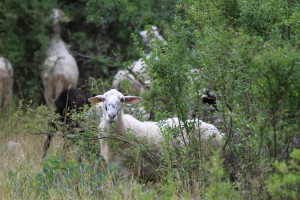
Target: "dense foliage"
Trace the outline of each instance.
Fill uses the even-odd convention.
[[[60,5],[73,21],[64,27],[63,37],[76,57],[80,67],[81,85],[90,77],[111,83],[112,77],[118,68],[124,67],[140,55],[147,58],[141,49],[143,45],[137,33],[148,24],[154,24],[163,30],[162,34],[168,43],[167,47],[160,41],[153,42],[152,55],[150,59],[145,59],[152,83],[151,89],[143,94],[143,104],[150,115],[151,121],[176,116],[185,123],[191,110],[195,111],[193,116],[214,123],[216,118],[222,119],[222,123],[216,125],[225,134],[224,145],[220,152],[207,161],[199,151],[201,142],[191,136],[192,144],[182,149],[165,147],[163,170],[167,171],[163,186],[155,190],[145,188],[142,193],[140,186],[133,185],[133,193],[142,197],[146,194],[151,197],[180,198],[236,199],[242,199],[252,197],[256,199],[300,199],[299,167],[300,129],[299,119],[300,111],[300,58],[299,54],[300,34],[300,6],[297,0],[278,0],[260,1],[232,0],[194,1],[176,0],[153,1],[149,0],[133,1],[122,0],[116,1],[93,0],[79,1],[64,1]],[[59,5],[32,0],[19,3],[15,0],[8,0],[0,4],[0,18],[1,22],[0,39],[0,54],[8,58],[16,70],[15,99],[33,99],[38,102],[42,102],[41,87],[39,76],[47,42],[47,16],[51,7]],[[74,176],[80,185],[89,182],[82,178],[78,178],[78,174],[86,174],[90,181],[108,181],[109,172],[103,170],[97,171],[97,180],[90,175],[91,169],[82,163],[82,169],[72,161],[64,163],[56,156],[42,163],[43,171],[32,178],[34,184],[43,183],[43,195],[48,197],[51,186],[55,188],[64,185],[66,189],[73,186],[69,176]],[[218,110],[211,118],[211,113],[207,114],[201,100],[205,88],[213,89],[218,99],[217,106]],[[109,185],[101,183],[97,188],[89,193],[97,197],[100,187],[102,196]],[[124,189],[121,181],[112,184],[116,192]],[[99,163],[97,159],[88,156],[86,164]],[[112,169],[112,181],[121,177]],[[66,167],[67,180],[61,180],[61,175]],[[32,113],[21,117],[26,121]],[[8,176],[13,179],[16,175],[10,172]],[[103,90],[109,88],[109,84],[105,84]],[[166,132],[165,137],[174,137]],[[179,162],[181,167],[173,168]],[[103,87],[100,83],[95,87]]]
[[[141,41],[141,36],[136,37],[140,31],[144,29],[147,24],[154,24],[161,27],[170,25],[174,11],[175,6],[173,0],[155,1],[146,0],[140,1],[130,1],[124,0],[115,2],[113,1],[73,1],[67,0],[59,1],[46,1],[28,0],[20,2],[13,0],[5,0],[0,3],[0,18],[1,22],[0,33],[0,43],[1,47],[0,54],[8,59],[13,65],[15,72],[14,78],[16,79],[14,90],[16,100],[23,99],[29,100],[32,99],[40,104],[43,100],[42,86],[40,76],[42,69],[42,64],[45,58],[45,51],[48,46],[49,36],[49,31],[51,28],[49,18],[52,8],[60,7],[71,20],[68,24],[61,24],[63,40],[67,43],[70,50],[76,58],[79,68],[80,74],[78,86],[91,86],[89,78],[97,79],[99,78],[112,80],[110,76],[115,73],[117,69],[131,64],[133,60],[137,59],[139,52],[133,38],[134,37]],[[141,43],[140,48],[145,46]]]

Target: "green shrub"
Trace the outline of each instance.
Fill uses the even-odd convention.
[[[274,166],[276,170],[274,174],[272,174],[266,182],[267,186],[267,190],[269,193],[272,199],[299,199],[300,197],[300,190],[299,192],[300,184],[300,170],[299,172],[300,150],[298,149],[294,149],[292,154],[290,154],[290,155],[292,159],[288,162],[277,162],[279,161],[274,162]]]

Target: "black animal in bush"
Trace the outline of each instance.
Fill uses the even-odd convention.
[[[216,106],[217,101],[216,97],[212,91],[213,90],[207,89],[205,89],[204,94],[202,96],[202,101],[204,104],[208,104],[213,106],[215,109],[216,111],[217,109],[217,104]]]
[[[79,112],[83,109],[84,105],[89,105],[90,107],[90,103],[88,100],[89,96],[82,90],[78,89],[64,89],[55,101],[55,106],[56,110],[54,111],[60,116],[59,120],[65,125],[66,125],[67,132],[72,133],[74,128],[78,128],[79,126],[78,122],[72,120],[71,118],[71,114],[75,112]],[[44,149],[43,158],[45,158],[47,151],[49,148],[52,139],[54,134],[48,133],[47,138],[44,144]],[[51,121],[48,125],[52,127],[55,131],[58,131],[58,127],[57,127],[56,123]],[[64,148],[65,150],[66,142],[65,144]],[[67,137],[64,138],[67,139]]]

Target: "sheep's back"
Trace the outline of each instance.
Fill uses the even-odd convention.
[[[11,77],[7,70],[0,68],[0,78],[4,80],[4,79],[11,78]]]
[[[78,67],[75,59],[69,52],[66,47],[64,42],[61,40],[57,41],[52,41],[47,53],[48,56],[44,63],[45,70],[42,74],[42,78],[47,79],[48,76],[56,75],[58,74],[62,74],[64,75],[66,80],[75,84],[77,82],[79,74]]]
[[[2,57],[0,57],[0,66],[1,74],[6,74],[12,77],[13,75],[13,69],[11,63]]]
[[[149,77],[147,72],[146,69],[146,64],[142,58],[141,58],[137,61],[135,61],[131,67],[131,71],[137,76],[141,78],[139,79],[142,79],[145,84],[149,84],[150,82],[150,77]]]
[[[131,90],[129,91],[138,91],[138,93],[140,93],[144,91],[143,85],[137,80],[136,80],[135,76],[128,71],[126,70],[119,70],[115,76],[114,75],[114,79],[112,83],[112,88],[121,91],[125,88],[122,89],[120,84],[121,84],[122,81],[126,80],[130,81],[133,85],[134,87],[132,89],[128,88],[126,88]]]
[[[201,140],[206,141],[207,141],[210,139],[212,139],[219,144],[223,143],[222,142],[223,134],[219,132],[219,131],[214,125],[204,122],[200,120],[187,120],[187,122],[190,126],[194,126],[194,130],[195,129],[193,133],[201,136]],[[164,130],[168,127],[172,128],[176,128],[180,127],[184,129],[183,124],[183,122],[180,123],[179,119],[175,117],[176,118],[168,118],[170,119],[163,120],[158,123],[162,130]],[[185,134],[187,133],[185,132],[184,132]]]
[[[223,134],[219,132],[219,131],[214,125],[204,122],[200,120],[195,122],[196,123],[195,125],[198,129],[198,131],[201,135],[202,138],[207,140],[208,139],[212,136],[214,136],[215,140],[220,141],[222,140],[223,136]],[[191,121],[193,122],[193,120],[188,120]]]
[[[136,119],[132,116],[127,114],[124,114],[123,116],[125,127],[130,128],[130,129],[136,136],[146,138],[148,141],[153,140],[157,143],[159,143],[164,141],[164,139],[162,135],[156,122],[152,122],[148,121],[142,122]]]

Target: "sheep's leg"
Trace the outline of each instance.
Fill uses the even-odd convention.
[[[56,84],[54,83],[53,83],[50,81],[45,81],[44,84],[44,94],[45,100],[47,104],[50,109],[54,108],[54,95],[53,88],[52,84]]]
[[[1,75],[0,78],[0,111],[2,106],[3,92],[4,94],[3,85],[3,81]]]
[[[10,104],[11,104],[13,92],[12,89],[13,91],[13,79],[11,77],[7,77],[5,80],[4,87],[5,85],[4,91],[5,89],[4,94],[4,100],[3,105],[6,106]]]
[[[48,133],[47,138],[44,143],[43,151],[43,155],[42,158],[44,159],[46,156],[48,148],[49,149],[51,141],[53,137],[53,135],[49,134]]]
[[[51,134],[47,134],[47,137],[44,143],[43,152],[42,158],[44,159],[46,156],[48,148],[49,149],[51,141],[52,141],[53,135]],[[57,127],[55,123],[53,122],[49,122],[49,124],[47,124],[53,128],[53,129],[57,131]]]

